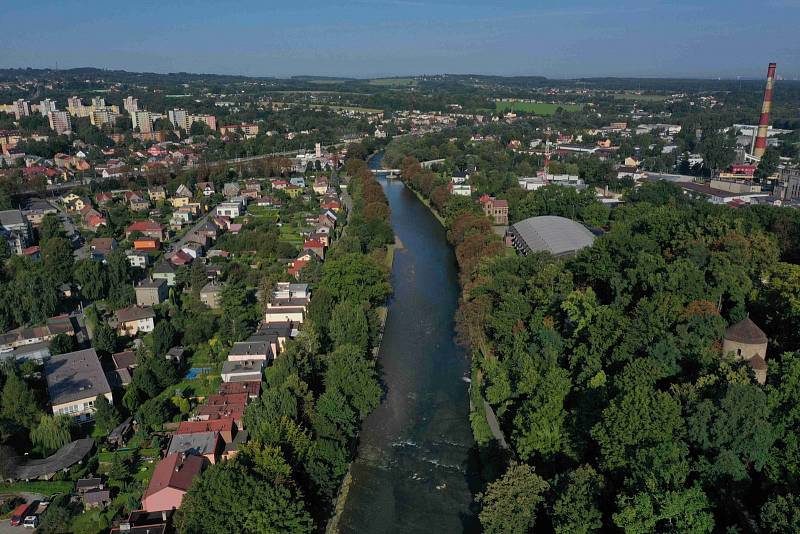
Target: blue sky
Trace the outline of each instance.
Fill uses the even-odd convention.
[[[0,67],[67,67],[91,66],[139,71],[170,72],[181,71],[274,76],[315,75],[364,77],[438,73],[468,73],[559,77],[616,76],[763,77],[768,61],[778,61],[778,74],[788,79],[800,77],[800,0],[687,0],[545,1],[413,0],[277,1],[172,0],[152,1],[0,0]]]

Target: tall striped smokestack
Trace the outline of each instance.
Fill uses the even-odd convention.
[[[767,138],[769,123],[769,117],[771,109],[776,63],[770,63],[768,69],[767,83],[765,88],[764,97],[757,135],[754,146],[753,156],[760,159],[765,153],[767,145]]]

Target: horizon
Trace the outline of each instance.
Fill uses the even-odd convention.
[[[205,0],[194,0],[190,6],[163,5],[149,0],[135,5],[88,0],[77,13],[72,6],[52,0],[35,0],[6,8],[7,19],[32,22],[5,27],[5,38],[0,46],[2,68],[77,68],[88,63],[104,69],[154,73],[197,72],[239,76],[283,78],[312,75],[366,79],[388,77],[420,76],[435,72],[479,72],[489,76],[544,76],[550,79],[600,78],[761,79],[770,60],[779,63],[778,74],[788,80],[800,78],[800,56],[797,45],[789,43],[800,20],[800,0],[767,0],[756,5],[742,0],[710,0],[700,5],[684,0],[668,3],[659,0],[646,7],[632,0],[601,7],[587,0],[573,0],[557,5],[507,0],[495,6],[472,0],[456,3],[451,0],[351,0],[329,3],[313,0],[291,5],[245,1],[232,8]]]
[[[176,75],[205,76],[224,76],[257,79],[289,80],[308,79],[328,80],[345,82],[384,79],[420,78],[433,77],[468,77],[473,76],[482,77],[517,78],[541,78],[548,81],[557,81],[561,82],[606,79],[628,79],[706,81],[764,81],[766,77],[766,67],[763,76],[714,77],[666,76],[653,75],[629,76],[600,75],[594,76],[556,77],[539,74],[521,74],[509,75],[472,72],[449,72],[410,74],[397,74],[382,76],[367,77],[318,75],[305,73],[282,76],[270,75],[257,75],[233,73],[189,71],[179,71],[132,70],[121,68],[110,68],[86,65],[71,67],[36,67],[32,66],[12,67],[7,67],[0,65],[0,71],[9,70],[25,70],[59,72],[65,72],[83,70],[95,70],[107,72],[124,72],[130,74],[139,74],[165,76]],[[786,78],[777,73],[776,80],[783,82],[799,82],[800,78]]]

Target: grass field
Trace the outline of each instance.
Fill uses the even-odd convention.
[[[58,493],[67,493],[71,491],[73,487],[73,483],[69,481],[29,481],[27,482],[19,482],[11,484],[6,484],[0,485],[0,494],[13,494],[21,492],[25,492],[36,493],[48,496]]]
[[[496,101],[496,111],[514,111],[530,113],[543,116],[553,116],[559,107],[569,112],[581,111],[582,105],[570,104],[542,103],[534,102]]]
[[[412,78],[380,78],[378,79],[370,79],[368,83],[369,85],[382,86],[412,86],[417,84],[416,80]]]
[[[648,94],[624,93],[619,94],[614,94],[614,99],[623,100],[637,101],[656,102],[661,102],[665,101],[668,97],[666,95]]]

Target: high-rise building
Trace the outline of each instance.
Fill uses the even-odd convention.
[[[127,96],[124,100],[123,106],[126,111],[132,116],[133,116],[135,112],[139,111],[138,103],[138,99],[132,96]]]
[[[119,114],[114,112],[110,107],[105,107],[101,108],[92,110],[90,116],[90,120],[92,125],[100,127],[106,124],[113,124],[119,115]]]
[[[53,129],[58,135],[71,131],[71,122],[69,114],[65,111],[61,111],[53,110],[48,113],[48,117],[51,129]]]
[[[41,101],[39,106],[39,110],[42,116],[47,117],[50,112],[57,110],[56,103],[50,99],[46,99]]]
[[[214,115],[202,114],[204,115],[189,115],[187,121],[190,129],[193,122],[202,122],[208,126],[212,131],[216,131],[216,119]]]
[[[151,114],[149,111],[141,110],[143,111],[136,111],[131,114],[133,128],[138,128],[141,133],[151,133],[153,130],[153,122]]]
[[[16,119],[18,120],[22,117],[30,116],[30,107],[28,102],[22,99],[18,99],[13,103],[14,109],[14,114]]]
[[[183,130],[188,132],[189,128],[188,115],[186,111],[182,109],[177,109],[173,110],[168,110],[168,116],[169,120],[173,125],[175,127]]]
[[[105,100],[103,97],[93,97],[91,103],[92,108],[95,110],[99,109],[104,108],[106,107]]]

